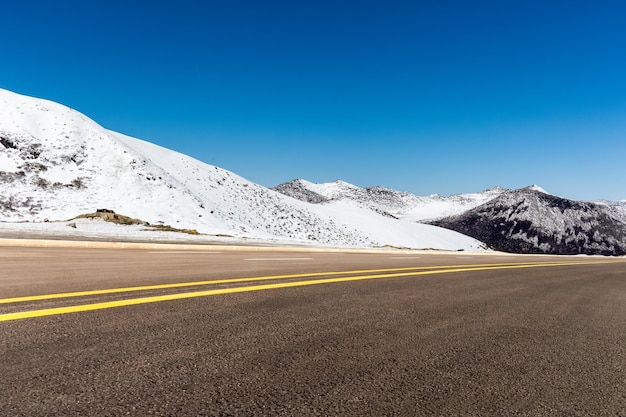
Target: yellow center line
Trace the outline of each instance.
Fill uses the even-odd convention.
[[[284,288],[297,287],[364,280],[381,279],[399,277],[428,275],[475,271],[547,267],[600,264],[609,262],[595,261],[583,261],[579,262],[511,264],[493,266],[478,266],[456,267],[449,269],[433,269],[425,271],[403,272],[388,274],[380,274],[330,278],[317,280],[295,281],[240,287],[235,287],[165,295],[121,300],[63,307],[26,311],[13,313],[0,314],[0,322],[7,321],[64,314],[97,310],[144,304],[226,294],[248,292]]]
[[[454,268],[475,267],[487,267],[507,265],[512,266],[519,265],[538,264],[538,262],[522,262],[518,263],[492,264],[470,264],[410,267],[382,269],[373,269],[346,271],[338,271],[294,274],[254,277],[236,278],[174,283],[127,287],[79,291],[75,292],[59,293],[25,296],[0,299],[0,304],[4,304],[68,298],[142,291],[170,289],[198,286],[216,285],[217,284],[255,282],[269,280],[276,280],[300,278],[329,276],[336,275],[350,275],[405,271],[429,270],[436,269]],[[543,264],[550,264],[555,262],[540,262]],[[568,261],[574,264],[582,261]]]

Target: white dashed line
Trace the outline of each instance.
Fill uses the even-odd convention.
[[[220,254],[221,252],[201,251],[151,251],[148,253],[155,254]]]
[[[250,258],[244,259],[247,261],[284,261],[303,260],[311,260],[314,258],[305,257],[307,258]]]

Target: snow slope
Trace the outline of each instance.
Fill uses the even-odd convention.
[[[458,233],[433,226],[416,224],[392,219],[379,214],[364,206],[316,205],[294,199],[251,182],[231,172],[150,143],[107,130],[85,116],[69,108],[53,102],[24,96],[0,89],[0,222],[40,222],[46,220],[62,220],[104,208],[154,224],[163,223],[180,228],[194,229],[207,234],[223,234],[261,239],[279,239],[339,246],[366,247],[387,245],[417,248],[457,249],[474,250],[482,246],[480,242]]]

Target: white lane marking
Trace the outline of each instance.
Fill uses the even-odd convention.
[[[202,251],[151,251],[148,253],[155,254],[219,254],[222,252]]]
[[[311,254],[322,255],[344,255],[347,253],[343,252],[310,252]]]
[[[422,257],[416,256],[394,256],[396,257],[391,257],[391,259],[419,259]]]
[[[283,261],[302,260],[311,260],[314,258],[306,257],[299,257],[297,258],[248,258],[244,260],[249,261]]]

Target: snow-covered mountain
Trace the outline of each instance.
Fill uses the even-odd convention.
[[[318,184],[299,179],[273,187],[279,192],[307,202],[329,206],[340,202],[344,204],[370,208],[380,213],[407,221],[423,222],[440,226],[471,236],[498,250],[521,253],[590,254],[604,254],[617,255],[626,253],[626,203],[605,201],[593,203],[571,201],[551,195],[537,184],[517,190],[512,190],[496,187],[478,193],[447,196],[434,195],[423,197],[382,187],[363,188],[340,181]]]
[[[530,188],[505,192],[496,198],[465,213],[432,222],[434,224],[472,236],[486,243],[491,247],[498,250],[520,253],[581,254],[626,255],[626,218],[621,204],[601,204],[574,201],[558,197]]]
[[[496,187],[477,193],[447,196],[433,195],[424,197],[379,186],[363,188],[341,181],[337,181],[329,183],[317,184],[301,179],[298,179],[278,185],[272,189],[289,196],[308,202],[318,204],[325,204],[338,201],[351,201],[362,207],[367,207],[380,213],[386,214],[406,221],[419,222],[460,214],[495,198],[508,190]]]
[[[63,220],[104,208],[155,224],[164,223],[179,228],[197,229],[201,233],[231,235],[258,238],[279,238],[296,241],[307,241],[327,245],[368,247],[387,245],[417,248],[458,249],[478,249],[482,243],[459,233],[433,226],[396,220],[377,213],[367,207],[348,204],[317,205],[294,199],[251,182],[233,173],[150,143],[107,130],[85,116],[69,108],[53,102],[24,96],[0,89],[0,222],[41,222],[45,220]]]

